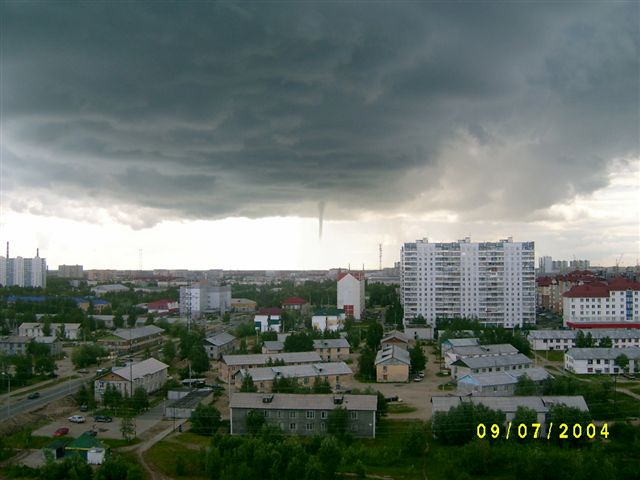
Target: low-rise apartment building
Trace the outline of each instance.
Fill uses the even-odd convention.
[[[255,312],[257,306],[257,302],[249,299],[243,298],[232,298],[231,300],[230,307],[231,311],[241,313],[251,313]]]
[[[262,332],[270,331],[281,332],[282,330],[282,319],[281,321],[282,311],[280,308],[261,308],[254,317],[254,326],[257,331]]]
[[[317,380],[322,380],[327,381],[335,392],[344,390],[352,385],[353,372],[345,362],[330,362],[326,363],[319,363],[296,365],[265,367],[253,368],[240,370],[235,376],[235,387],[239,389],[245,376],[251,377],[259,392],[269,392],[272,390],[273,382],[276,378],[292,378],[297,380],[300,386],[307,387],[313,386]]]
[[[450,367],[453,378],[458,379],[466,375],[479,373],[502,372],[507,372],[526,369],[531,367],[533,361],[521,353],[513,355],[508,355],[488,357],[479,357],[461,358],[452,363]]]
[[[406,350],[409,348],[409,340],[405,334],[401,332],[394,331],[388,334],[381,339],[380,343],[382,348],[388,345],[393,345],[397,346]]]
[[[23,322],[18,329],[18,335],[33,338],[49,336],[55,336],[64,338],[70,340],[78,340],[80,337],[80,323],[49,323],[50,331],[48,335],[45,335],[44,328],[45,322]],[[64,335],[60,335],[61,332]]]
[[[223,355],[219,369],[219,374],[221,379],[226,382],[240,370],[262,367],[275,364],[290,365],[299,365],[317,363],[323,361],[317,352],[293,352],[291,353],[267,354],[259,354]]]
[[[204,346],[208,356],[211,359],[218,360],[223,355],[234,350],[237,342],[236,337],[226,332],[221,332],[204,340]]]
[[[264,341],[262,347],[262,354],[273,354],[282,353],[284,349],[284,341],[280,341],[276,340],[277,341]]]
[[[161,362],[154,358],[150,358],[141,362],[137,362],[120,368],[113,369],[97,378],[94,382],[95,399],[101,402],[105,391],[109,385],[113,386],[120,392],[122,396],[131,396],[131,386],[134,392],[138,387],[142,387],[148,393],[152,393],[161,389],[165,384],[167,380],[169,366]]]
[[[534,330],[529,333],[527,337],[532,349],[537,351],[554,350],[561,350],[565,351],[571,348],[575,347],[578,330]],[[620,328],[604,329],[598,328],[596,329],[582,330],[587,335],[591,335],[596,345],[602,340],[606,338],[611,339],[613,348],[617,348],[640,347],[640,329],[626,329]]]
[[[323,308],[315,311],[312,317],[312,328],[321,331],[329,330],[330,331],[337,331],[342,328],[344,321],[346,317],[344,309],[332,308]]]
[[[350,357],[350,343],[344,338],[340,338],[338,339],[317,339],[313,341],[314,348],[315,352],[319,354],[323,361],[329,362],[336,361],[341,361]]]
[[[455,347],[476,346],[480,345],[478,338],[452,338],[450,339],[446,339],[441,342],[441,349],[443,354]]]
[[[410,366],[411,365],[409,352],[404,348],[393,344],[389,344],[382,348],[377,352],[375,360],[376,378],[376,382],[406,382],[409,380]]]
[[[28,346],[33,340],[32,338],[25,336],[19,336],[12,335],[10,336],[4,336],[0,337],[0,352],[6,355],[23,355],[27,353]]]
[[[377,395],[362,395],[272,394],[268,395],[256,393],[237,393],[232,395],[230,403],[230,423],[232,435],[239,435],[249,433],[247,425],[247,417],[251,411],[258,411],[263,414],[267,424],[280,428],[284,434],[302,436],[315,436],[328,434],[328,423],[331,412],[338,408],[344,408],[348,413],[348,432],[356,437],[375,438],[376,430]]]
[[[510,344],[492,344],[490,345],[464,346],[451,348],[444,354],[445,368],[451,368],[451,364],[459,359],[466,358],[489,357],[494,357],[508,355],[514,355],[520,352]]]
[[[101,338],[99,342],[111,349],[113,354],[120,355],[130,352],[135,352],[162,345],[164,330],[154,325],[141,326],[143,327],[126,329],[124,328],[117,329],[113,332],[111,337]]]
[[[531,368],[509,372],[500,372],[473,374],[466,375],[457,380],[457,390],[460,395],[501,396],[510,396],[514,394],[519,378],[525,375],[536,384],[539,384],[552,376],[543,368]]]
[[[619,374],[627,372],[637,372],[640,368],[640,348],[635,347],[621,349],[615,348],[572,348],[567,351],[564,356],[565,369],[576,374]],[[623,354],[628,360],[627,368],[623,370],[615,361]]]

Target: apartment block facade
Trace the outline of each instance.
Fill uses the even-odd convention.
[[[401,250],[401,298],[404,308],[406,325],[420,315],[433,327],[437,318],[465,318],[476,319],[485,325],[496,325],[510,328],[535,323],[535,273],[534,242],[515,242],[510,238],[496,242],[473,243],[468,237],[457,242],[447,243],[431,243],[426,239],[404,244]]]
[[[0,256],[0,286],[38,287],[42,288],[46,287],[46,278],[47,270],[46,259],[42,258],[37,255],[33,258],[25,258],[21,257],[11,258]]]

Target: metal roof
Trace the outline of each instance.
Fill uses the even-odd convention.
[[[321,362],[322,360],[318,353],[313,351],[311,352],[297,352],[285,353],[263,354],[223,355],[223,362],[230,366],[254,365],[267,364],[269,360],[273,361],[280,360],[286,363],[296,363],[307,362],[305,363]]]
[[[584,334],[590,333],[593,338],[598,340],[607,337],[611,338],[612,340],[621,339],[636,339],[640,338],[640,329],[594,329]],[[577,330],[534,330],[529,333],[528,338],[531,339],[575,339],[578,332]]]
[[[332,410],[338,407],[343,407],[347,410],[368,411],[376,411],[377,407],[377,395],[345,395],[311,394],[271,394],[249,393],[236,393],[231,396],[230,408],[262,409],[313,410]]]
[[[402,348],[391,344],[386,346],[377,352],[375,361],[375,365],[381,364],[391,360],[396,360],[400,362],[405,364],[410,365],[410,355],[408,351]]]
[[[452,365],[461,366],[465,366],[472,369],[509,366],[525,364],[532,364],[533,361],[521,353],[511,355],[507,355],[484,357],[473,357],[461,358],[452,363]]]
[[[463,383],[476,385],[489,386],[516,384],[520,376],[525,375],[535,382],[541,381],[552,376],[543,368],[536,367],[522,370],[507,372],[494,372],[466,375],[458,379],[458,384]]]
[[[614,360],[619,356],[623,354],[627,356],[630,359],[640,359],[640,347],[630,347],[626,348],[570,348],[565,354],[565,356],[573,358],[575,360],[603,359]]]
[[[314,349],[331,348],[350,348],[350,344],[347,340],[343,338],[337,339],[317,339],[313,341]]]
[[[253,382],[266,381],[270,381],[276,378],[277,376],[289,378],[296,378],[313,377],[337,375],[349,375],[353,374],[352,370],[343,362],[329,362],[325,363],[315,363],[311,364],[253,368],[240,371],[241,376],[251,375]]]
[[[583,396],[503,396],[433,396],[431,400],[433,413],[440,412],[446,412],[462,403],[482,404],[489,408],[496,410],[500,410],[505,413],[515,413],[518,407],[522,406],[530,408],[539,413],[546,413],[553,405],[562,404],[579,409],[583,411],[589,411]]]
[[[232,342],[237,338],[227,332],[223,332],[207,338],[204,340],[214,346],[221,346]]]
[[[520,353],[512,344],[494,344],[490,345],[455,346],[448,352],[463,357],[493,355],[510,355]]]
[[[141,362],[133,363],[133,366],[127,365],[124,367],[114,369],[110,372],[127,380],[132,380],[131,375],[132,374],[134,380],[141,378],[147,375],[150,375],[169,368],[169,366],[154,358],[150,358]]]
[[[453,347],[474,346],[479,345],[479,338],[452,338],[450,339],[446,339],[441,343],[447,343]]]
[[[114,331],[113,335],[117,336],[125,340],[132,340],[164,332],[163,329],[154,325],[149,325],[141,327],[129,329],[121,328]]]
[[[405,343],[408,343],[408,339],[406,335],[404,333],[395,331],[389,334],[383,338],[381,339],[381,343],[384,343],[390,340],[395,339],[399,340]]]
[[[263,346],[269,350],[273,350],[282,351],[284,348],[284,342],[280,341],[263,341]]]

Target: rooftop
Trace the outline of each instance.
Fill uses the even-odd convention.
[[[340,405],[348,410],[367,411],[375,411],[377,408],[377,395],[337,395],[315,394],[271,394],[249,393],[236,393],[231,396],[230,408],[263,409],[285,409],[290,410],[301,409],[324,410],[332,410]]]
[[[310,352],[299,352],[268,354],[251,354],[229,355],[223,355],[223,362],[230,366],[255,365],[265,364],[271,361],[281,360],[287,363],[295,363],[304,362],[308,363],[317,362],[321,362],[321,358],[317,352],[314,351]]]
[[[119,368],[112,369],[112,373],[121,377],[127,380],[135,380],[158,372],[169,368],[169,366],[154,358],[150,358],[141,362],[133,363],[133,365],[129,365]]]
[[[280,316],[282,313],[282,308],[272,307],[265,307],[267,308],[262,308],[258,310],[257,315]]]
[[[462,403],[466,403],[481,404],[495,410],[500,410],[506,413],[515,413],[518,407],[522,406],[533,409],[539,413],[546,413],[553,405],[562,404],[572,407],[578,408],[583,411],[588,411],[587,404],[582,396],[524,396],[520,397],[516,396],[503,397],[491,396],[433,396],[431,400],[433,412],[446,412]]]
[[[612,340],[619,339],[635,339],[640,338],[640,329],[626,329],[622,328],[616,329],[610,329],[605,328],[601,329],[594,329],[588,332],[595,339],[601,339],[607,337],[611,338]],[[577,335],[578,331],[574,330],[535,330],[529,332],[528,339],[575,339]]]
[[[316,309],[313,315],[316,316],[339,316],[344,314],[344,309],[339,309],[335,307],[326,307],[324,308]]]
[[[263,346],[269,350],[273,350],[282,351],[284,348],[284,342],[282,341],[263,341]]]
[[[343,338],[337,339],[317,339],[313,341],[314,349],[331,348],[350,348],[350,344],[347,340]]]
[[[452,338],[443,340],[443,344],[445,343],[453,347],[474,346],[479,345],[479,338]]]
[[[511,366],[524,364],[525,365],[532,364],[533,361],[521,353],[518,353],[513,355],[507,355],[483,357],[472,357],[460,358],[451,364],[453,365],[460,366],[465,366],[472,369],[495,367]]]
[[[221,346],[232,342],[237,338],[232,335],[226,332],[222,332],[210,337],[206,338],[205,341],[212,345],[217,346]]]
[[[463,383],[486,386],[491,386],[516,384],[519,377],[525,375],[535,382],[542,381],[552,376],[543,368],[536,367],[512,372],[495,372],[465,375],[458,380],[458,384]]]
[[[596,281],[589,283],[572,287],[568,292],[564,293],[563,297],[574,298],[586,298],[609,297],[611,292],[616,291],[624,291],[629,290],[636,291],[640,291],[640,283],[623,278],[615,278],[607,282]]]
[[[395,331],[386,335],[386,336],[381,339],[381,343],[384,343],[394,339],[401,341],[405,343],[408,343],[408,339],[406,335],[404,333]]]
[[[328,362],[326,363],[319,363],[299,365],[293,365],[273,367],[265,367],[253,368],[241,371],[241,376],[250,375],[254,382],[266,381],[270,381],[278,377],[295,378],[314,377],[340,375],[349,375],[354,374],[345,362]]]
[[[360,281],[364,279],[364,274],[363,272],[353,271],[349,271],[345,272],[339,272],[337,276],[337,281],[339,281],[346,277],[350,275],[351,276],[356,279]]]
[[[303,305],[309,303],[306,299],[299,297],[289,297],[291,298],[287,298],[282,301],[282,305]]]
[[[619,356],[623,354],[627,356],[630,359],[640,359],[640,347],[628,347],[623,349],[619,348],[572,348],[566,351],[565,355],[576,360],[605,359],[614,360]]]
[[[377,352],[375,362],[376,365],[386,362],[390,360],[395,360],[405,364],[410,365],[410,355],[408,351],[402,348],[391,344],[387,345]]]
[[[125,340],[132,340],[164,332],[163,329],[154,325],[149,325],[130,329],[121,328],[114,331],[113,334],[114,335],[121,338]]]
[[[449,352],[462,357],[490,355],[509,355],[518,353],[518,350],[510,344],[493,344],[489,345],[477,345],[453,347]]]

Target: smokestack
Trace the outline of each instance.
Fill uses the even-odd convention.
[[[39,256],[39,248],[37,248],[36,254],[36,258],[40,257]]]

